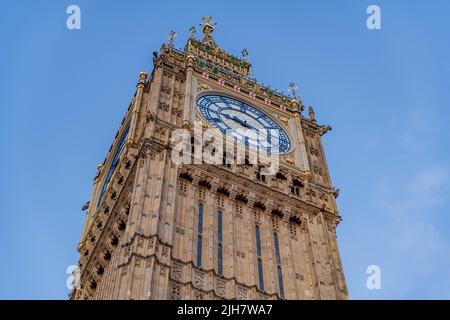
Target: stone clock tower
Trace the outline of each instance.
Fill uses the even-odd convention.
[[[154,68],[151,74],[140,72],[136,91],[106,158],[95,177],[92,197],[87,207],[87,215],[78,249],[80,253],[79,286],[71,292],[71,299],[347,299],[348,295],[336,238],[336,227],[340,220],[335,200],[339,191],[332,187],[320,138],[332,128],[316,123],[313,109],[309,107],[309,117],[302,115],[303,105],[291,83],[291,96],[286,96],[253,80],[246,49],[242,58],[233,56],[218,46],[213,36],[215,26],[210,17],[204,17],[201,38],[196,38],[193,26],[188,42],[182,51],[173,46],[174,32],[153,58]],[[224,134],[228,128],[242,127],[252,129],[262,127],[277,130],[275,146],[269,153],[279,155],[278,170],[272,174],[264,174],[262,161],[238,163],[233,152],[240,148],[254,150],[259,148],[234,135],[235,146],[230,153],[223,152],[223,161],[219,165],[193,162],[178,164],[173,161],[174,140],[173,133],[179,129],[192,134],[189,150],[204,147],[206,142],[194,134],[195,128],[215,128]]]

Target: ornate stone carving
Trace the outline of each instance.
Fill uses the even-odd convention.
[[[144,244],[144,240],[143,239],[139,237],[137,243],[137,248],[142,248]]]
[[[270,297],[267,295],[262,293],[258,293],[258,300],[270,300]]]
[[[168,85],[162,85],[161,88],[161,92],[166,94],[170,94],[171,92],[171,87]]]
[[[185,232],[184,228],[183,228],[179,226],[177,226],[176,229],[176,233],[178,233],[182,235],[186,234],[185,233]]]
[[[313,171],[316,175],[317,174],[321,176],[324,176],[324,171],[320,164],[318,163],[320,162],[314,161],[313,166]]]
[[[278,231],[279,229],[279,224],[280,218],[276,215],[272,215],[271,220],[272,218],[272,227],[274,231]]]
[[[196,300],[204,300],[205,298],[204,294],[196,290],[193,290],[193,299]]]
[[[162,257],[167,257],[169,253],[169,249],[166,245],[162,245],[161,254]]]
[[[286,162],[292,165],[296,164],[295,163],[295,160],[293,156],[291,155],[287,155],[289,156],[285,156],[284,159]]]
[[[281,116],[277,116],[277,117],[283,124],[288,125],[288,118]]]
[[[169,112],[170,105],[164,102],[160,101],[159,106],[158,104],[158,108],[162,110],[167,112],[168,110]]]
[[[197,87],[198,92],[204,91],[208,91],[211,90],[211,87],[204,83],[200,82]]]
[[[216,292],[219,296],[224,297],[226,296],[226,285],[225,281],[220,279],[216,279]]]
[[[172,267],[172,279],[180,281],[182,278],[182,268],[183,268],[182,264],[175,261],[174,260]]]
[[[237,289],[237,300],[247,300],[248,298],[248,293],[247,289],[241,286],[238,286]]]
[[[321,156],[320,155],[319,147],[318,149],[315,145],[311,145],[309,148],[310,154],[315,156],[317,157]]]
[[[177,284],[173,284],[172,286],[171,297],[169,297],[173,300],[180,300],[182,298],[181,295],[181,289],[182,289],[181,285]]]
[[[194,273],[194,281],[193,283],[194,287],[201,289],[203,289],[204,283],[204,275],[201,271],[195,270]]]

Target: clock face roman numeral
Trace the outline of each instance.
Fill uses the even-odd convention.
[[[207,95],[200,97],[197,101],[197,107],[204,119],[226,134],[251,147],[258,148],[275,153],[285,153],[289,151],[291,147],[291,143],[287,134],[272,118],[255,108],[241,101],[229,97],[218,95]],[[257,138],[250,136],[242,136],[243,130],[253,130],[258,133]]]

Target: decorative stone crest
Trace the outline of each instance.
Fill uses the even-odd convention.
[[[181,263],[174,261],[172,267],[172,279],[180,281],[182,278],[182,269],[183,267]]]
[[[204,275],[201,271],[195,270],[194,273],[194,281],[193,283],[194,287],[201,289],[203,289],[204,283]]]
[[[237,289],[237,300],[247,300],[248,298],[248,293],[247,289],[241,286],[238,286]]]
[[[216,279],[216,291],[217,295],[222,296],[220,297],[225,297],[226,293],[226,282],[224,280],[220,279]]]

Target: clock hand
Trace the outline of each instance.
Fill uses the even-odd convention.
[[[224,113],[223,116],[228,119],[232,120],[237,123],[245,127],[250,128],[254,128],[248,124],[247,123],[247,122],[240,119],[236,116],[232,116],[232,117],[228,114]]]
[[[234,115],[232,119],[237,122],[243,126],[247,128],[249,128],[253,129],[254,128],[250,125],[246,123],[248,122],[246,120],[242,120],[239,118],[235,116]]]
[[[267,134],[266,129],[261,129],[263,130],[258,130],[259,135],[258,136],[258,141],[263,145],[265,145],[270,148],[276,147],[273,145],[274,141],[273,143],[274,137],[276,142],[277,138],[277,135],[273,136],[269,138],[270,134]],[[224,113],[223,116],[228,119],[233,121],[246,128],[252,129],[253,130],[257,130],[256,128],[249,124],[248,124],[246,120],[243,120],[236,116],[235,115],[231,116],[228,114]],[[275,145],[277,145],[276,143],[275,141]]]

